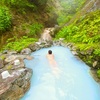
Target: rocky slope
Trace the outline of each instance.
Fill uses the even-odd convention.
[[[77,15],[76,13],[74,17],[73,15],[73,18],[65,25],[68,25],[74,22],[74,21],[82,16],[83,16],[88,13],[96,10],[100,10],[100,0],[87,0],[87,1],[80,11],[78,13],[77,11]]]
[[[26,58],[27,59],[31,58],[27,55],[19,54],[16,53],[18,52],[12,51],[7,51],[1,54],[0,55],[0,100],[17,100],[23,96],[30,87],[30,81],[32,74],[32,70],[28,68],[26,68],[24,62],[22,61]],[[19,64],[18,62],[16,63],[15,61],[19,61]]]

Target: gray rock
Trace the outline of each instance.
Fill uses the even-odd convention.
[[[0,59],[0,69],[4,67],[3,61],[4,60]]]
[[[35,44],[30,44],[29,47],[32,51],[35,51],[40,49],[40,46],[38,44],[34,43]]]
[[[15,51],[8,51],[7,54],[10,55],[17,54],[17,52]]]
[[[4,50],[3,53],[3,54],[7,54],[8,52],[8,50]]]
[[[25,58],[28,60],[32,60],[34,58],[31,56],[26,56]]]
[[[1,73],[5,70],[2,69],[0,69],[0,73]]]
[[[22,54],[26,54],[27,55],[31,54],[31,49],[30,48],[26,48],[22,50],[21,53]]]
[[[8,63],[16,59],[16,56],[15,55],[12,55],[8,56],[5,60],[6,63]]]
[[[49,28],[45,28],[44,33],[43,31],[42,35],[40,39],[42,43],[42,41],[47,42],[52,42],[52,38],[50,34],[50,29]]]
[[[14,69],[13,70],[20,68],[24,68],[25,66],[24,61],[21,59],[15,58],[17,59],[15,59],[4,66],[6,67],[3,69],[8,70]],[[16,60],[18,59],[20,62],[20,64],[16,65],[15,66],[14,61]]]
[[[30,79],[32,75],[32,70],[28,68],[23,69],[17,70],[15,72],[15,70],[11,72],[12,77],[10,77],[6,79],[0,79],[0,100],[19,100],[25,93],[29,88],[30,86]]]

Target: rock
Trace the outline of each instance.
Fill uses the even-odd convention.
[[[0,95],[6,91],[10,88],[10,85],[6,85],[8,84],[2,82],[1,84],[0,82]],[[3,99],[5,100],[5,98]],[[0,99],[1,100],[1,97]]]
[[[71,51],[76,51],[77,50],[75,46],[72,46]]]
[[[48,29],[49,28],[45,29],[41,37],[41,41],[43,41],[46,42],[44,41],[48,42],[52,42],[52,38],[50,34],[50,30]]]
[[[52,44],[52,42],[50,41],[44,41],[46,42],[42,42],[40,46],[39,44],[40,48],[46,48],[51,46]]]
[[[30,44],[29,47],[33,52],[40,49],[40,46],[38,44],[34,43],[35,44]]]
[[[14,65],[19,65],[20,64],[20,60],[19,59],[15,59],[17,60],[14,60]]]
[[[62,41],[66,38],[59,38],[59,41],[64,42]]]
[[[29,60],[32,60],[34,58],[31,56],[26,56],[25,58]]]
[[[85,52],[88,53],[86,54],[91,55],[93,52],[93,48],[91,48]]]
[[[4,60],[8,55],[6,54],[1,54],[0,57],[0,59]]]
[[[8,56],[5,60],[6,63],[8,63],[16,59],[16,56],[15,55],[12,55]]]
[[[8,50],[4,50],[3,53],[3,54],[7,54],[8,52]]]
[[[0,59],[0,69],[4,67],[3,61],[4,60]]]
[[[8,53],[6,54],[10,55],[17,54],[17,52],[15,51],[8,51]]]
[[[22,50],[21,53],[22,54],[26,54],[27,55],[31,54],[31,49],[30,48],[26,48]]]
[[[17,58],[4,66],[6,67],[3,69],[8,70],[14,69],[13,70],[20,68],[24,68],[25,66],[23,59]],[[19,64],[15,64],[16,59],[17,60],[19,60],[20,63]]]
[[[76,56],[79,54],[75,51],[72,51],[72,54]]]
[[[2,69],[0,69],[0,73],[1,73],[5,70]]]
[[[48,28],[49,32],[50,30],[50,35],[53,36],[54,36],[54,32],[55,28],[53,26],[52,28]]]
[[[92,69],[91,68],[90,73],[94,79],[94,80],[100,84],[100,80],[97,75],[97,69]]]
[[[80,51],[80,54],[84,56],[86,55],[86,52],[84,51]]]
[[[32,70],[28,68],[24,68],[14,71],[11,72],[12,77],[6,79],[2,79],[2,81],[0,78],[0,100],[19,100],[25,93],[29,88],[30,86],[30,79],[32,75]]]
[[[39,39],[39,42],[36,42],[37,45],[41,45],[41,39]]]
[[[5,72],[4,70],[1,74],[2,78],[3,79],[7,78],[11,76],[7,70]]]
[[[25,55],[19,54],[21,55],[16,55],[17,60],[18,59],[20,59],[24,60],[26,57],[27,56],[29,55]]]
[[[56,46],[63,46],[64,45],[63,42],[64,38],[60,38],[59,40],[53,41],[53,45]]]
[[[98,61],[94,61],[93,64],[94,69],[97,65]]]

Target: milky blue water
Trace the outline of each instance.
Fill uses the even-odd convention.
[[[90,74],[90,70],[88,66],[84,63],[73,56],[69,49],[64,47],[58,46],[60,47],[54,46],[56,47],[45,48],[32,53],[31,55],[35,58],[32,60],[25,60],[25,62],[26,66],[32,69],[33,69],[33,75],[31,79],[31,85],[30,89],[21,100],[100,100],[100,88],[99,84],[94,81]],[[51,49],[52,50],[55,57],[56,63],[57,61],[57,66],[59,69],[58,71],[54,71],[54,70],[51,66],[46,58],[46,55],[49,49]]]

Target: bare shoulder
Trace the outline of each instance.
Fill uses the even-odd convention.
[[[48,53],[46,56],[48,59],[54,59],[54,55],[52,54],[49,55]]]

